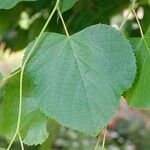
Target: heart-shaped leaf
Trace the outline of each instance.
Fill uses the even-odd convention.
[[[48,116],[55,119],[62,124],[76,130],[93,135],[97,135],[101,128],[105,126],[117,110],[121,94],[130,87],[134,79],[136,70],[135,59],[130,45],[126,39],[116,30],[106,25],[99,24],[90,27],[74,35],[67,37],[63,35],[52,33],[45,33],[35,52],[27,63],[25,74],[29,75],[33,83],[36,84],[33,95],[39,104],[39,109]],[[30,45],[27,51],[30,51],[32,45]]]
[[[132,88],[126,93],[125,97],[126,97],[128,101],[130,106],[132,107],[149,109],[150,107],[150,71],[150,26],[149,29],[145,35],[144,38],[137,38],[131,39],[132,44],[135,50],[136,57],[137,61],[138,70],[137,72],[137,76],[134,84]]]

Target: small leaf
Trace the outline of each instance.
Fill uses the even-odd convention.
[[[43,143],[48,136],[48,134],[46,130],[46,125],[48,118],[46,117],[38,110],[37,105],[36,99],[32,96],[34,92],[34,87],[30,85],[30,80],[26,79],[25,77],[23,84],[23,99],[22,110],[21,121],[20,132],[25,144],[30,145],[35,145]],[[17,75],[10,79],[7,84],[5,90],[4,94],[4,98],[2,114],[2,118],[0,124],[0,133],[3,134],[6,138],[11,139],[14,134],[16,127],[18,118],[19,98],[19,74],[17,74]]]
[[[37,1],[35,0],[0,0],[0,9],[9,9],[13,7],[18,3],[22,1]]]
[[[60,123],[66,126],[79,131],[82,132],[93,135],[97,135],[101,129],[105,126],[117,110],[121,94],[130,87],[134,79],[136,70],[135,59],[130,45],[126,39],[116,30],[106,25],[99,24],[90,27],[74,35],[67,37],[63,35],[52,33],[45,33],[41,41],[36,50],[28,62],[24,73],[30,76],[32,83],[36,85],[33,90],[32,96],[38,101],[39,109],[48,116],[55,119]],[[27,51],[31,50],[31,45],[27,49]]]
[[[62,13],[68,10],[72,7],[73,7],[73,5],[79,0],[68,0],[70,1],[66,0],[60,0],[60,9]]]
[[[126,99],[127,99],[130,106],[133,107],[138,108],[149,109],[150,107],[150,70],[150,26],[149,29],[146,34],[145,33],[144,39],[140,38],[135,38],[131,39],[131,42],[135,50],[135,53],[137,61],[137,76],[135,82],[133,86],[125,95]]]
[[[24,140],[23,141],[25,144],[30,145],[35,145],[42,144],[48,137],[48,132],[46,130],[47,118],[45,116],[44,117],[42,113],[39,113],[39,111],[34,112],[34,115],[32,115],[31,119],[33,119],[33,125],[32,123],[28,129],[27,127],[27,134]],[[29,118],[28,119],[29,121]]]

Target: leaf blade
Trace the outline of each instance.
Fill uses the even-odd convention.
[[[37,89],[39,104],[40,102],[40,110],[50,117],[53,118],[65,126],[70,127],[76,130],[93,135],[98,134],[99,130],[105,126],[117,110],[120,96],[132,83],[135,75],[135,61],[130,44],[115,30],[105,25],[98,24],[80,32],[68,38],[65,36],[57,34],[50,34],[46,33],[33,56],[27,64],[26,71],[29,74],[35,79],[37,84],[42,83]],[[42,77],[41,72],[46,72]],[[108,108],[109,110],[106,114],[105,110]],[[108,43],[108,42],[113,39],[115,40]],[[96,44],[96,48],[92,46]],[[114,63],[113,67],[110,66]],[[103,41],[103,36],[105,37]],[[41,56],[44,52],[45,54]],[[46,62],[45,60],[50,60]]]

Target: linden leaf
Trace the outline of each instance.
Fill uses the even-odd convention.
[[[150,70],[150,26],[149,29],[145,35],[143,40],[143,38],[135,38],[131,39],[131,42],[135,50],[135,54],[136,56],[138,69],[137,72],[137,76],[135,82],[133,86],[125,95],[125,96],[128,101],[130,106],[133,107],[138,108],[149,109],[150,107]]]
[[[136,70],[135,59],[130,45],[128,42],[119,32],[107,25],[98,24],[85,29],[82,31],[69,37],[60,34],[50,33],[45,33],[36,49],[26,66],[25,74],[30,76],[32,84],[35,84],[32,95],[38,102],[39,109],[48,116],[55,119],[60,123],[66,126],[79,131],[82,132],[93,135],[97,135],[101,129],[105,126],[112,117],[118,108],[119,100],[122,93],[130,87],[134,79]],[[27,48],[28,53],[31,48],[32,44]]]

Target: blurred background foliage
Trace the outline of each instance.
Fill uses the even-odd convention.
[[[13,8],[9,10],[0,10],[0,40],[7,43],[7,47],[13,48],[11,49],[15,50],[19,50],[23,48],[37,36],[46,20],[50,12],[54,5],[55,0],[39,0],[35,2],[22,2]],[[72,34],[88,26],[98,23],[111,24],[115,21],[118,25],[122,22],[124,15],[131,3],[130,0],[79,0],[72,9],[64,13],[65,21],[69,30],[70,34]],[[136,9],[139,13],[143,13],[140,16],[142,27],[145,32],[150,22],[150,11],[149,0],[138,0]],[[135,19],[131,15],[129,19],[126,23],[124,29],[125,33],[129,36],[139,36],[139,31],[136,25]],[[63,33],[63,29],[60,21],[56,14],[46,30],[49,31]]]
[[[48,17],[48,16],[54,5],[55,1],[53,0],[37,0],[37,2],[22,2],[17,5],[13,8],[9,10],[0,10],[0,70],[4,77],[8,75],[20,66],[23,54],[23,50],[29,42],[35,39],[38,35]],[[124,100],[121,103],[120,110],[110,122],[108,126],[107,135],[106,146],[107,150],[150,150],[150,112],[146,111],[135,111],[128,108]],[[131,4],[131,0],[79,0],[74,6],[73,8],[63,14],[67,26],[70,34],[76,33],[80,30],[93,24],[100,23],[109,24],[114,27],[118,29],[127,13]],[[59,125],[54,121],[50,120],[47,126],[47,130],[49,131],[50,135],[46,142],[41,145],[35,146],[26,146],[25,149],[28,150],[93,150],[96,143],[97,139],[77,132],[66,128]],[[136,9],[138,17],[142,26],[143,31],[145,32],[150,24],[150,0],[137,0]],[[139,28],[133,15],[131,14],[122,29],[122,31],[127,37],[131,37],[140,36]],[[64,33],[62,25],[56,13],[52,20],[48,26],[47,31],[53,32]],[[8,141],[6,141],[4,137],[0,137],[0,143],[1,147],[7,147]],[[19,150],[21,145],[17,142],[13,145],[12,150]],[[4,86],[3,84],[0,88],[0,101],[1,103],[3,98],[2,93],[1,95]]]

